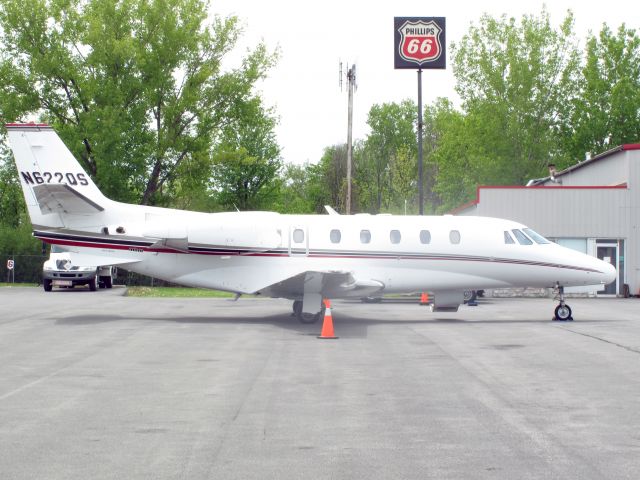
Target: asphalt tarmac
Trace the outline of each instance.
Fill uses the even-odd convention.
[[[426,307],[404,302],[376,304],[334,301],[333,316],[337,340],[317,340],[321,325],[301,325],[292,317],[290,301],[262,299],[141,299],[121,296],[125,289],[45,292],[34,288],[0,288],[0,479],[578,479],[638,479],[640,467],[640,299],[571,299],[575,322],[551,322],[554,304],[550,299],[483,299],[478,307],[462,307],[458,313],[430,313]]]

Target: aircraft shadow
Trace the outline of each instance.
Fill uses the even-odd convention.
[[[194,316],[166,315],[161,317],[141,315],[127,316],[118,314],[69,316],[56,320],[57,325],[81,326],[111,322],[134,321],[169,322],[180,324],[227,325],[269,325],[291,331],[300,335],[318,336],[322,328],[322,321],[312,324],[302,324],[288,312],[260,317],[232,316],[217,317],[213,316]],[[549,319],[532,318],[520,319],[491,319],[447,318],[434,316],[417,319],[388,318],[384,319],[336,312],[333,313],[333,322],[336,335],[342,338],[366,338],[370,327],[391,325],[400,326],[435,325],[449,324],[454,328],[463,328],[478,324],[485,325],[549,324],[554,326],[574,323],[575,322],[554,322]],[[601,322],[603,320],[580,320],[575,323],[584,324]]]

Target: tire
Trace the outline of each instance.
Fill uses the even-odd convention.
[[[105,276],[104,279],[104,284],[105,288],[109,289],[112,288],[112,277],[110,276]]]
[[[365,297],[361,298],[361,301],[364,303],[381,303],[382,301],[382,297],[374,297],[368,296],[370,297]]]
[[[301,300],[296,300],[293,302],[292,309],[293,307],[293,312],[295,315],[295,316],[299,318],[302,313],[302,308],[303,304]]]
[[[98,286],[97,276],[91,279],[88,284],[91,291],[96,291]]]
[[[50,279],[43,279],[43,287],[45,292],[51,292],[52,290],[52,280]]]
[[[571,317],[572,312],[570,307],[569,306],[565,304],[566,305],[558,305],[555,310],[554,315],[555,313],[555,320],[564,321],[572,320],[572,315]]]
[[[302,311],[298,317],[299,321],[304,324],[312,324],[317,323],[320,318],[322,312],[319,312],[314,314],[303,312]]]

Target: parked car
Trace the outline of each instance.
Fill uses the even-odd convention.
[[[88,285],[91,291],[95,291],[99,288],[112,288],[114,272],[113,266],[76,266],[72,264],[69,253],[61,250],[54,245],[51,249],[50,258],[43,264],[43,284],[44,290],[48,292],[52,290],[53,286],[72,288],[78,285]]]

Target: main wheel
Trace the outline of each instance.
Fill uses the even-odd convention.
[[[112,288],[112,284],[113,284],[111,276],[105,276],[104,279],[104,284],[107,289],[108,289]]]
[[[568,305],[564,304],[564,305],[561,304],[556,307],[555,312],[555,319],[558,320],[563,321],[572,320],[572,311],[570,307]]]
[[[91,291],[95,291],[97,290],[98,282],[97,276],[95,277],[93,277],[89,282],[89,287]]]
[[[312,324],[316,323],[319,319],[321,314],[320,312],[314,314],[305,312],[301,312],[300,315],[297,316],[300,322],[304,324]]]
[[[303,304],[301,300],[294,300],[292,308],[293,308],[293,312],[296,317],[300,317],[300,316],[302,312],[302,308]]]
[[[52,291],[52,280],[50,279],[43,279],[43,285],[44,291],[48,292]]]

